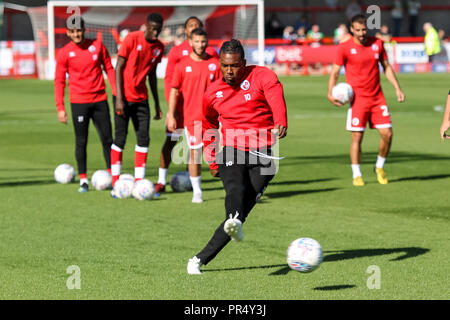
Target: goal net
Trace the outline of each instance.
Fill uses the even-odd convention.
[[[66,35],[66,19],[74,14],[81,14],[86,24],[86,37],[101,39],[111,56],[114,63],[121,42],[128,32],[142,29],[148,15],[153,12],[161,13],[165,22],[159,38],[166,46],[165,57],[172,47],[179,44],[185,40],[184,27],[185,20],[191,16],[195,16],[202,20],[209,39],[209,45],[218,50],[223,42],[232,38],[240,39],[246,51],[246,57],[249,64],[264,65],[264,0],[194,0],[138,1],[96,1],[82,0],[70,1],[50,0],[47,4],[47,39],[48,61],[46,65],[46,79],[53,79],[55,60],[59,50],[70,41]],[[165,59],[158,67],[158,76],[163,78],[165,67]]]

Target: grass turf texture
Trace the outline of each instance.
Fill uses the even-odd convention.
[[[450,247],[449,235],[450,145],[440,141],[438,133],[443,114],[435,106],[444,106],[450,78],[448,74],[398,75],[407,100],[402,104],[396,102],[394,91],[383,75],[382,83],[394,123],[394,142],[386,166],[390,184],[378,185],[373,171],[379,138],[376,131],[368,130],[363,143],[362,171],[367,186],[353,188],[348,154],[350,135],[345,130],[346,110],[331,105],[326,99],[327,77],[282,77],[288,109],[289,127],[287,138],[281,141],[280,154],[286,157],[280,164],[280,170],[244,225],[245,243],[232,242],[206,267],[202,276],[189,276],[186,272],[187,261],[205,245],[224,216],[224,193],[220,180],[211,178],[205,165],[203,174],[204,204],[191,205],[191,193],[166,193],[156,200],[143,202],[132,199],[120,200],[110,198],[109,192],[91,191],[85,194],[77,193],[78,183],[63,185],[54,183],[53,172],[58,164],[69,163],[75,166],[73,126],[58,124],[54,103],[52,82],[32,80],[0,80],[0,135],[2,139],[0,157],[0,285],[0,299],[448,299]],[[320,242],[324,250],[324,261],[319,269],[307,275],[288,270],[285,253],[289,243],[298,237],[312,237]],[[150,179],[156,182],[160,151],[164,138],[164,121],[151,121],[151,141],[147,172]],[[88,147],[88,175],[104,167],[99,139],[92,124]],[[131,128],[123,160],[124,172],[133,173],[135,136]],[[81,290],[69,290],[66,285],[69,275],[66,271],[73,264],[81,270]],[[369,266],[378,266],[381,273],[380,289],[368,289]],[[181,164],[171,166],[168,175],[186,168]],[[160,96],[163,101],[162,85],[160,81]]]

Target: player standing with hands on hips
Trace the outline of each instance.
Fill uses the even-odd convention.
[[[404,102],[405,96],[401,89],[392,66],[388,62],[382,41],[374,37],[367,36],[366,16],[359,14],[352,17],[351,24],[352,38],[339,45],[328,83],[328,98],[331,103],[337,106],[343,106],[340,102],[332,96],[332,89],[336,85],[341,67],[344,66],[346,81],[354,90],[354,99],[351,103],[347,115],[347,122],[346,129],[351,132],[350,156],[353,175],[353,186],[365,186],[360,168],[361,158],[361,145],[367,122],[369,122],[371,128],[376,128],[381,136],[377,160],[374,168],[379,184],[388,184],[384,169],[384,165],[392,143],[392,124],[390,115],[380,83],[379,62],[383,67],[386,77],[395,89],[398,102]]]
[[[115,75],[109,54],[101,40],[85,39],[85,23],[81,16],[75,16],[68,17],[66,23],[67,29],[66,33],[71,41],[61,49],[57,57],[54,83],[56,104],[58,115],[58,120],[62,123],[66,124],[68,120],[64,104],[64,94],[66,83],[66,74],[69,74],[69,91],[72,117],[75,133],[75,153],[80,181],[80,187],[78,191],[83,193],[88,191],[89,187],[87,175],[87,157],[86,150],[88,138],[90,118],[92,119],[100,138],[102,144],[104,157],[108,171],[111,173],[111,160],[110,156],[112,140],[112,132],[109,107],[107,101],[106,88],[103,76],[103,70],[105,71],[114,96],[116,94]]]
[[[226,193],[225,202],[225,210],[226,218],[219,226],[206,246],[187,263],[187,272],[191,274],[201,274],[200,267],[209,263],[225,246],[232,239],[236,241],[243,241],[242,225],[275,174],[275,168],[271,148],[279,138],[285,138],[287,131],[287,113],[282,85],[274,72],[267,68],[256,66],[247,66],[242,45],[238,40],[233,39],[222,44],[219,55],[220,67],[223,77],[210,85],[205,93],[203,129],[207,131],[203,138],[204,140],[209,136],[208,132],[217,129],[221,123],[223,150],[216,155],[219,172]],[[205,148],[205,158],[211,158],[210,148]],[[215,133],[215,141],[208,146],[217,144],[219,135]]]
[[[157,13],[151,13],[147,18],[145,31],[137,31],[129,33],[122,43],[119,50],[116,68],[116,75],[117,97],[115,104],[115,138],[111,150],[111,159],[112,181],[113,187],[120,176],[122,164],[122,155],[128,132],[128,125],[131,118],[136,134],[137,144],[135,148],[135,181],[145,178],[145,171],[150,139],[149,135],[150,113],[148,99],[148,92],[146,81],[147,77],[155,104],[155,120],[159,120],[162,116],[157,89],[156,66],[161,61],[164,51],[164,45],[158,39],[163,23],[163,17]],[[111,194],[115,198],[114,189]]]

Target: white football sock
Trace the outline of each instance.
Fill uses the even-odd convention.
[[[353,174],[353,178],[355,178],[359,176],[363,177],[362,176],[362,174],[360,168],[360,164],[352,164],[351,166]]]
[[[376,166],[375,164],[376,168],[383,168],[386,160],[387,159],[378,155],[377,157]]]
[[[166,185],[167,181],[167,177],[168,169],[166,168],[159,168],[158,183],[160,183],[164,185]]]
[[[201,186],[201,176],[195,177],[190,176],[190,180],[192,185],[194,195],[195,194],[200,194],[202,193]]]
[[[87,178],[84,178],[80,179],[80,186],[84,184],[84,183],[89,184],[89,182]]]

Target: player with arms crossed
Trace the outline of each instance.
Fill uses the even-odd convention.
[[[170,132],[166,127],[166,139],[161,151],[159,173],[158,178],[158,182],[155,186],[155,190],[157,193],[164,192],[167,181],[167,174],[169,165],[171,161],[171,154],[180,136],[180,133],[184,127],[183,112],[183,96],[180,90],[178,97],[176,108],[177,124],[176,130]],[[199,18],[192,16],[185,21],[185,32],[187,39],[182,43],[172,48],[168,55],[168,60],[164,79],[165,93],[165,97],[168,105],[169,102],[172,80],[176,65],[183,59],[191,54],[193,50],[192,46],[190,42],[191,37],[191,33],[194,29],[203,28],[203,23]],[[218,58],[216,51],[211,47],[207,47],[205,52],[209,55]],[[217,165],[211,165],[210,168],[213,175],[217,175]]]
[[[148,90],[146,84],[147,76],[155,104],[155,121],[162,118],[157,89],[156,66],[161,61],[164,51],[164,44],[157,39],[162,29],[163,19],[159,13],[151,13],[147,18],[145,31],[137,31],[129,33],[121,45],[118,54],[116,69],[117,97],[115,104],[115,138],[111,150],[112,182],[113,186],[120,176],[122,163],[122,155],[127,136],[129,120],[131,119],[135,130],[137,141],[135,148],[135,181],[145,178],[145,170],[150,140],[149,134],[150,114],[148,99]],[[115,197],[113,191],[111,196]]]
[[[203,102],[204,93],[210,83],[218,79],[220,75],[220,69],[218,59],[208,54],[206,50],[208,42],[206,32],[200,28],[196,28],[190,34],[190,39],[193,50],[191,54],[180,61],[177,65],[173,74],[172,85],[169,101],[169,109],[166,120],[167,127],[170,132],[174,132],[177,128],[176,110],[181,91],[183,94],[183,101],[184,125],[187,142],[190,150],[190,154],[188,167],[193,191],[192,203],[203,203],[201,185],[201,173],[202,149],[203,145],[202,138]]]
[[[205,93],[203,126],[210,131],[218,128],[221,123],[223,150],[216,155],[219,168],[219,175],[222,181],[226,193],[225,200],[225,208],[226,218],[219,226],[206,246],[188,262],[186,271],[190,274],[201,274],[200,267],[209,263],[225,246],[232,239],[236,241],[243,241],[242,225],[275,174],[275,168],[271,148],[278,138],[286,137],[287,130],[287,114],[282,85],[274,72],[267,68],[256,66],[247,66],[242,45],[238,40],[233,39],[223,44],[220,51],[220,67],[223,77],[210,85]],[[215,134],[215,144],[219,134]],[[209,135],[207,131],[203,139]],[[205,154],[209,151],[205,147]]]
[[[388,62],[382,41],[374,37],[367,36],[366,16],[359,14],[353,17],[351,21],[351,30],[354,37],[339,45],[328,83],[328,98],[331,103],[337,106],[343,106],[340,102],[332,96],[332,89],[336,85],[341,66],[345,66],[345,72],[346,82],[354,89],[354,98],[348,110],[346,129],[351,132],[350,157],[353,175],[353,186],[364,186],[360,168],[361,156],[361,145],[367,122],[369,122],[371,128],[376,128],[381,136],[378,155],[375,167],[378,182],[383,185],[388,183],[384,169],[385,161],[390,149],[392,140],[392,125],[389,110],[380,84],[379,63],[381,63],[387,78],[394,87],[399,102],[403,102],[405,97],[396,78],[394,70]]]
[[[110,172],[111,164],[110,156],[112,140],[112,132],[110,114],[103,75],[103,69],[106,73],[114,96],[116,92],[114,69],[109,55],[103,43],[99,40],[85,39],[85,23],[81,16],[72,16],[66,21],[67,29],[66,33],[71,42],[64,46],[59,52],[56,63],[54,87],[56,104],[59,121],[66,124],[68,120],[64,104],[64,98],[66,82],[66,74],[69,74],[69,91],[72,117],[75,133],[76,146],[75,152],[80,182],[79,192],[86,192],[89,188],[87,173],[87,157],[86,150],[88,138],[90,120],[92,119],[100,138],[102,144],[104,157],[108,171]]]

